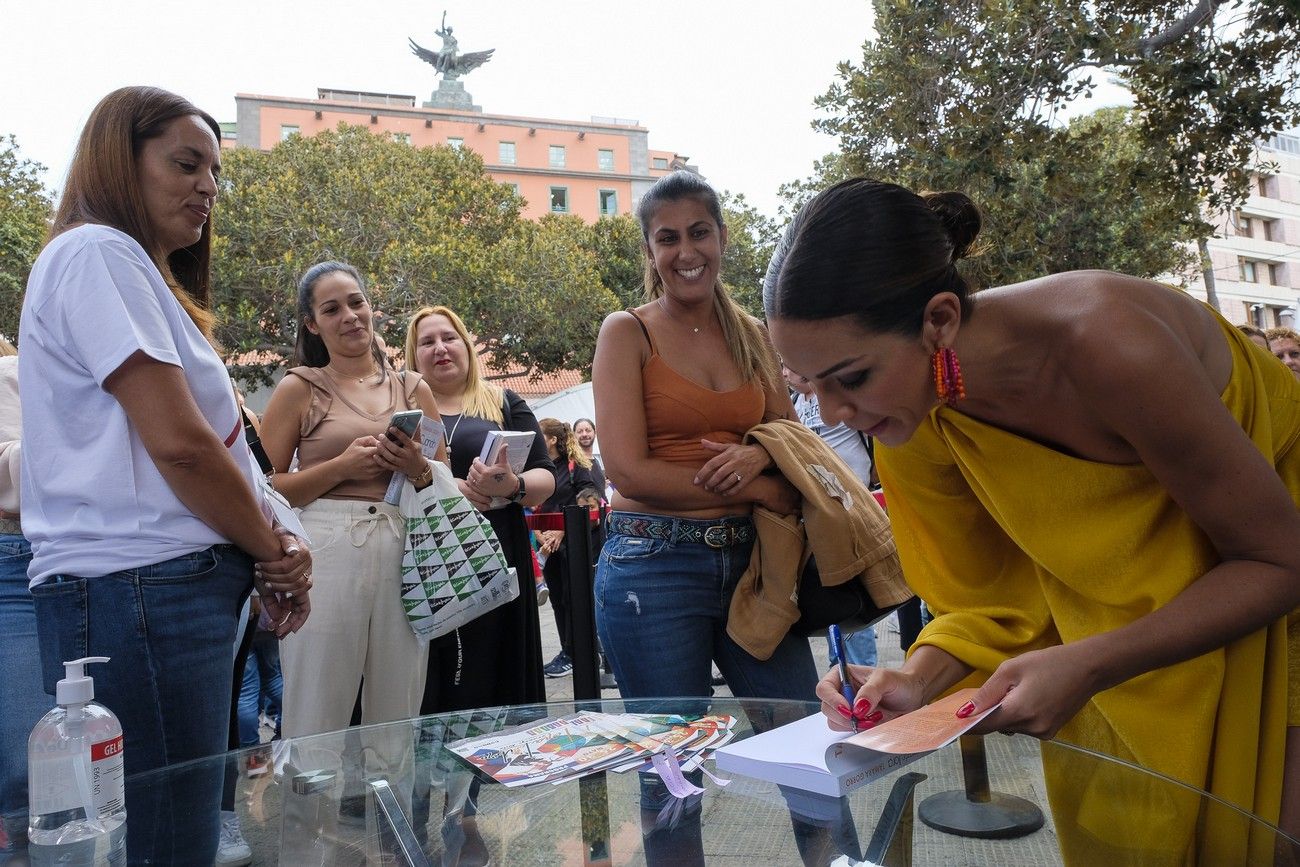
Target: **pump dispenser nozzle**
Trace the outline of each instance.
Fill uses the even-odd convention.
[[[92,700],[94,696],[93,679],[84,673],[84,666],[89,663],[106,663],[110,659],[106,657],[87,657],[65,663],[65,678],[58,681],[56,688],[56,703],[65,707],[74,704],[84,704]]]

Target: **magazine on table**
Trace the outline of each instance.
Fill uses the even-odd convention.
[[[723,715],[694,718],[678,716],[582,712],[543,721],[515,731],[464,739],[448,745],[448,749],[473,767],[509,788],[546,782],[559,783],[604,770],[624,771],[648,767],[652,755],[671,749],[687,771],[699,766],[710,749],[729,741],[736,719]]]

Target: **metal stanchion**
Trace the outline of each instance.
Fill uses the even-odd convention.
[[[959,836],[990,839],[1010,839],[1027,835],[1041,828],[1044,823],[1043,813],[1035,804],[1022,798],[990,790],[987,761],[983,736],[966,735],[960,738],[965,790],[943,792],[928,797],[919,805],[918,815],[926,825],[939,831]]]
[[[567,547],[567,571],[564,592],[571,632],[573,691],[575,701],[599,700],[601,696],[595,621],[592,569],[590,515],[586,506],[567,506],[563,508],[565,540]]]

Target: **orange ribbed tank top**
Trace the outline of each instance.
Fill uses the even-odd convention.
[[[760,385],[751,382],[729,391],[721,392],[701,386],[673,369],[660,355],[646,325],[634,311],[629,310],[640,325],[650,346],[651,355],[642,369],[643,397],[649,454],[653,458],[676,464],[699,467],[715,455],[700,444],[701,439],[730,444],[739,442],[748,430],[762,421],[765,407],[765,395]]]

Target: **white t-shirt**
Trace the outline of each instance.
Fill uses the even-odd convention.
[[[819,402],[815,394],[806,395],[794,393],[794,407],[801,422],[820,436],[841,458],[864,484],[869,484],[872,467],[872,460],[862,433],[842,422],[832,427],[828,427],[821,418]]]
[[[195,403],[257,492],[258,470],[244,439],[239,411],[225,365],[185,312],[142,247],[126,233],[105,226],[84,225],[59,235],[40,254],[29,279],[19,331],[22,354],[19,381],[23,415],[21,484],[23,532],[34,548],[29,574],[32,587],[57,574],[94,577],[168,560],[227,541],[186,508],[167,484],[118,401],[101,386],[136,351],[182,369]],[[155,409],[160,416],[169,409],[160,403]]]

